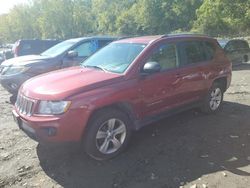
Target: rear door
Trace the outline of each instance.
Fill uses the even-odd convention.
[[[204,49],[203,42],[199,40],[194,40],[190,41],[184,41],[179,43],[178,46],[180,57],[180,67],[177,74],[178,80],[179,88],[177,91],[178,101],[178,105],[186,104],[199,100],[205,93],[207,89],[207,84],[205,75],[203,73],[203,69],[206,69],[207,65],[209,62],[206,58],[206,54]]]

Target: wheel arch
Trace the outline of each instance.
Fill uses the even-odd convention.
[[[227,77],[225,76],[226,77],[222,77],[216,78],[213,82],[213,84],[217,83],[221,85],[222,87],[223,92],[225,92],[227,89],[227,84],[228,86],[227,81]]]
[[[107,104],[103,106],[99,107],[96,108],[91,111],[93,112],[91,112],[86,125],[83,135],[84,137],[84,135],[87,131],[90,124],[90,123],[94,117],[97,113],[101,113],[101,111],[112,109],[115,109],[120,111],[126,114],[131,122],[131,125],[129,125],[131,129],[132,130],[136,130],[136,125],[135,127],[136,119],[137,119],[136,116],[135,111],[130,103],[128,102],[122,101],[124,102],[118,102],[110,104]]]

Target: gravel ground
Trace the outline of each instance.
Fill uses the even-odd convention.
[[[17,127],[11,117],[11,106],[8,102],[9,94],[0,87],[0,187],[43,187],[47,188],[54,187],[109,188],[169,188],[180,187],[203,188],[207,187],[220,188],[246,188],[250,186],[250,64],[235,67],[232,84],[225,96],[225,100],[222,111],[213,115],[205,115],[196,110],[190,110],[153,124],[135,133],[127,150],[113,160],[101,162],[95,161],[84,154],[79,146],[43,146],[30,139],[21,131]]]

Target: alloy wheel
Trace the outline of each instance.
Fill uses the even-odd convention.
[[[126,136],[126,132],[127,132],[125,124],[120,120],[115,118],[111,119],[110,119],[102,124],[97,132],[96,137],[96,146],[101,153],[106,154],[110,154],[116,152],[123,144],[125,140]]]
[[[211,110],[215,111],[216,110],[218,109],[222,101],[222,92],[220,88],[216,88],[211,92],[210,105]]]

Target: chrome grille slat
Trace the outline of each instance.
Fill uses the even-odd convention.
[[[21,114],[31,116],[33,111],[34,103],[35,105],[35,100],[30,99],[20,94],[18,94],[16,104],[15,103],[16,108],[19,112]]]

